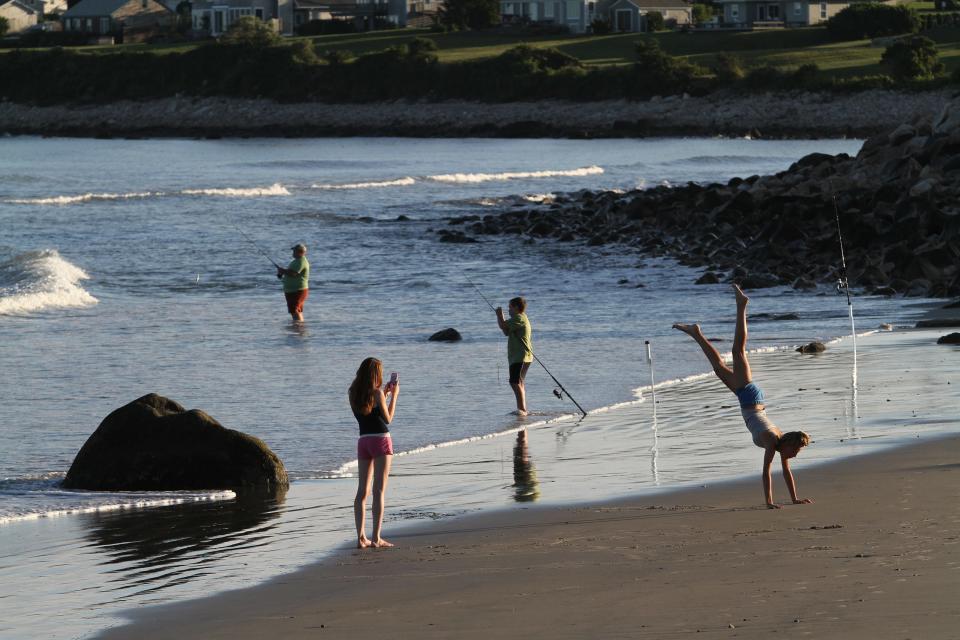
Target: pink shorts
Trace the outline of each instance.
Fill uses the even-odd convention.
[[[392,438],[389,436],[366,436],[358,438],[357,451],[358,460],[372,459],[388,455],[393,455]]]

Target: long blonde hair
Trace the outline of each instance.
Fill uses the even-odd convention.
[[[378,392],[382,384],[382,362],[378,359],[369,356],[361,362],[355,377],[349,388],[348,396],[353,413],[360,415],[367,415],[371,413],[378,399]]]

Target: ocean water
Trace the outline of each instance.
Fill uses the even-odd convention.
[[[670,326],[675,321],[700,321],[709,334],[730,337],[734,314],[726,285],[693,286],[697,271],[612,247],[590,248],[500,236],[470,245],[440,244],[430,230],[442,227],[446,216],[500,211],[579,189],[626,189],[655,184],[714,181],[779,171],[809,152],[856,153],[858,141],[766,141],[706,139],[569,141],[380,139],[152,141],[0,138],[0,394],[5,404],[0,423],[0,570],[13,574],[27,560],[37,571],[31,615],[15,611],[16,597],[0,596],[0,634],[72,637],[94,630],[121,608],[188,597],[249,582],[249,573],[216,571],[209,556],[232,545],[240,556],[261,545],[274,573],[292,569],[351,537],[347,512],[355,466],[355,426],[344,393],[360,360],[374,354],[401,377],[402,390],[393,431],[395,448],[406,454],[395,485],[442,450],[445,462],[478,455],[494,441],[501,450],[519,426],[563,430],[573,423],[571,402],[554,398],[552,381],[536,367],[528,378],[529,403],[536,415],[517,421],[507,379],[504,338],[468,279],[499,305],[514,295],[527,296],[537,354],[583,407],[606,412],[636,400],[636,389],[650,380],[643,342],[654,344],[657,381],[678,380],[703,373],[706,363]],[[84,441],[108,412],[148,392],[158,392],[263,439],[282,457],[295,484],[286,499],[252,505],[226,492],[108,494],[61,490],[58,484]],[[845,301],[828,287],[805,294],[782,288],[755,292],[751,331],[752,347],[772,351],[814,339],[829,340],[849,332]],[[390,518],[415,521],[491,505],[489,486],[463,470],[463,482],[431,486],[432,501],[412,500]],[[284,263],[294,242],[307,243],[313,273],[304,327],[291,325],[267,256]],[[857,320],[864,329],[910,317],[902,301],[863,297],[856,300]],[[704,461],[693,452],[672,457],[668,484],[697,481]],[[280,530],[324,532],[295,554],[285,553]],[[465,337],[457,344],[428,343],[426,337],[444,327],[456,327]],[[90,574],[109,573],[108,586],[82,586]],[[50,612],[75,612],[68,625]],[[576,432],[589,439],[589,417]]]

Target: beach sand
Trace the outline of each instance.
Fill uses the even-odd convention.
[[[759,477],[595,506],[537,508],[471,516],[394,537],[395,549],[338,552],[332,559],[257,587],[197,601],[136,612],[133,626],[113,629],[104,638],[316,638],[320,637],[479,638],[681,637],[794,638],[956,638],[960,611],[960,437],[921,437],[915,444],[806,469],[798,478],[800,493],[816,503],[769,510],[762,506]],[[775,477],[777,497],[785,497],[781,478]]]

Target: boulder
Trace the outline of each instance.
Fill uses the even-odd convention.
[[[63,488],[102,491],[154,491],[220,489],[257,489],[271,491],[287,487],[288,479],[283,463],[261,439],[224,427],[202,410],[187,410],[176,402],[156,394],[148,394],[110,413],[80,449],[63,482]]]
[[[797,348],[796,351],[802,353],[820,353],[826,350],[826,347],[823,343],[815,341]]]
[[[949,328],[960,327],[960,318],[941,318],[937,319],[921,320],[916,323],[916,328]]]
[[[960,333],[955,332],[941,337],[937,340],[937,344],[960,344]]]
[[[707,271],[699,278],[695,282],[695,284],[716,284],[720,282],[720,278],[715,272]]]
[[[428,339],[430,341],[453,342],[462,340],[462,336],[455,328],[446,328],[431,335]]]

